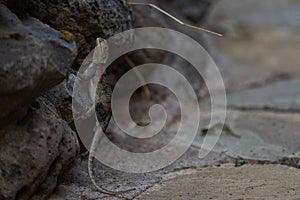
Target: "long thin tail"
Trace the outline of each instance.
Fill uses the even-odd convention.
[[[110,195],[115,195],[135,190],[134,188],[132,189],[121,191],[110,191],[103,188],[98,185],[95,178],[93,171],[93,163],[95,156],[95,152],[96,154],[97,147],[101,139],[104,134],[101,129],[102,128],[98,127],[94,135],[90,149],[90,151],[88,159],[88,170],[89,176],[94,186],[102,193]]]

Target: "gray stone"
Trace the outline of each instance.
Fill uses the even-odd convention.
[[[0,4],[0,66],[0,87],[1,101],[0,105],[1,113],[0,115],[1,123],[16,121],[25,115],[28,107],[36,97],[40,96],[46,91],[62,81],[65,77],[65,75],[71,66],[75,58],[77,51],[75,43],[69,43],[60,38],[60,33],[34,18],[28,17],[22,19],[22,21],[14,14],[9,11],[4,5]]]
[[[229,107],[245,109],[269,109],[274,110],[289,111],[293,112],[296,111],[300,111],[300,79],[299,78],[295,79],[282,81],[268,85],[263,87],[245,90],[228,95],[228,105]]]
[[[300,196],[297,197],[292,200],[300,200]]]
[[[75,127],[73,123],[72,104],[72,97],[68,92],[68,91],[66,87],[66,81],[63,81],[63,82],[49,90],[44,96],[55,106],[58,112],[62,118],[63,119],[70,125],[72,125],[72,127],[75,131]]]
[[[26,7],[26,11],[31,15],[39,19],[43,22],[60,31],[66,30],[75,36],[76,43],[78,47],[78,54],[76,62],[76,67],[80,66],[83,60],[96,45],[96,38],[99,37],[106,39],[113,35],[132,28],[133,19],[131,15],[131,11],[125,0],[91,0],[87,1],[69,0],[64,1],[50,0],[32,0],[28,1],[20,1]],[[131,39],[131,35],[124,36],[119,42],[123,44],[130,43]]]
[[[39,98],[32,105],[26,117],[16,125],[8,125],[1,128],[0,135],[0,199],[10,200],[15,199],[45,199],[56,187],[69,167],[74,163],[74,160],[79,151],[79,144],[75,132],[72,131],[66,122],[59,118],[55,108],[50,102],[43,98]]]
[[[286,157],[291,157],[300,158],[299,130],[300,128],[300,114],[270,112],[264,111],[237,111],[229,110],[227,113],[226,123],[236,136],[232,135],[225,131],[222,134],[214,148],[213,151],[219,152],[223,152],[227,155],[234,157],[242,157],[246,159],[258,160],[277,161]],[[203,127],[208,125],[210,119],[210,115],[206,115],[204,114],[200,124]],[[205,135],[199,134],[193,145],[200,147]],[[209,137],[213,137],[216,132],[212,132],[212,135],[206,135]],[[217,112],[212,115],[217,116]]]
[[[70,74],[67,80],[58,85],[54,87],[45,94],[45,96],[50,102],[54,104],[63,119],[68,122],[68,124],[75,130],[73,115],[79,114],[72,109],[72,101],[80,104],[80,107],[85,107],[84,102],[80,102],[81,99],[75,95],[72,95],[73,89],[69,90],[74,87],[74,82],[68,80],[71,78],[76,79],[76,75]],[[105,130],[108,125],[110,119],[111,113],[109,106],[110,102],[110,97],[112,92],[110,86],[106,82],[106,73],[104,73],[101,80],[98,83],[96,94],[96,105],[95,105],[97,116],[101,126]],[[85,92],[79,90],[76,92]],[[87,98],[89,97],[85,97],[83,94],[83,98]],[[85,101],[90,100],[88,99]]]

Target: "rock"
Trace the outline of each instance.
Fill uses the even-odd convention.
[[[300,158],[299,130],[300,126],[300,115],[296,113],[286,113],[262,111],[243,111],[227,110],[226,123],[235,135],[230,134],[224,130],[213,150],[217,152],[223,152],[227,155],[233,157],[241,157],[247,159],[263,161],[279,161],[285,158]],[[200,123],[202,127],[207,126],[210,119],[210,115],[205,114],[202,112],[203,117]],[[204,134],[199,134],[193,145],[200,147],[204,138]],[[212,114],[217,117],[218,115],[218,111]],[[212,135],[207,135],[208,138],[216,133],[213,130]]]
[[[43,22],[60,31],[67,31],[75,35],[78,48],[77,67],[80,66],[83,60],[96,44],[95,43],[97,36],[105,39],[117,33],[119,33],[132,28],[133,19],[131,15],[131,11],[125,0],[96,0],[86,1],[68,0],[64,1],[50,0],[30,0],[22,3],[27,8],[26,11],[33,16],[39,19]],[[130,42],[132,36],[128,36],[128,38],[123,38],[122,43]]]
[[[75,129],[73,117],[74,114],[72,108],[72,101],[79,103],[77,97],[71,96],[73,84],[74,84],[73,80],[71,81],[67,80],[56,86],[47,92],[44,96],[52,103],[53,103],[63,119],[70,124],[71,127]],[[98,87],[96,93],[96,111],[98,119],[103,130],[105,130],[108,124],[111,115],[110,110],[110,97],[112,92],[110,86],[106,84],[106,72],[102,76],[101,81],[98,82]],[[76,76],[72,73],[69,77],[76,79]]]
[[[77,78],[74,74],[70,74],[67,80],[56,86],[47,92],[44,96],[55,106],[58,111],[60,115],[70,126],[75,132],[76,129],[73,116],[79,114],[74,110],[72,110],[72,101],[79,103],[77,98],[71,96],[73,90],[74,82],[68,80],[71,77]],[[103,130],[106,130],[110,120],[111,115],[110,104],[110,97],[112,92],[110,86],[106,82],[106,72],[102,77],[101,81],[98,82],[98,87],[96,93],[96,103],[95,107],[97,116],[99,123]],[[87,150],[86,149],[80,140],[81,153]],[[85,105],[80,105],[83,106]]]
[[[1,113],[0,115],[1,123],[16,121],[25,116],[28,106],[32,103],[34,99],[65,79],[65,75],[71,66],[75,58],[77,51],[75,43],[69,43],[60,38],[60,33],[34,18],[28,17],[22,19],[22,21],[14,14],[5,7],[4,5],[0,4],[0,66],[0,92],[1,96],[0,105]]]
[[[66,86],[66,81],[63,81],[63,82],[49,90],[44,96],[46,98],[53,104],[62,118],[63,119],[75,130],[75,127],[73,123],[72,104],[72,97],[68,92]]]
[[[76,135],[70,128],[67,123],[72,124],[71,99],[63,84],[55,86],[64,80],[77,54],[76,42],[79,48],[78,65],[95,44],[96,37],[106,38],[116,33],[129,29],[132,22],[131,14],[124,0],[112,1],[42,1],[26,1],[15,0],[4,2],[10,9],[0,3],[0,56],[1,60],[0,77],[1,110],[0,149],[0,199],[45,199],[56,187],[79,152],[79,146]],[[109,87],[105,83],[98,91],[96,110],[102,127],[106,127],[110,116],[110,112],[107,105],[110,100],[109,96],[111,92]],[[131,36],[114,41],[124,45],[132,40]],[[47,100],[40,97],[47,91],[46,97],[56,106],[59,111]],[[49,24],[51,28],[47,25],[41,22]]]
[[[298,78],[289,80],[281,81],[271,84],[262,87],[244,90],[237,92],[228,95],[228,106],[233,108],[248,109],[268,109],[280,111],[287,111],[296,112],[294,111],[300,112],[300,91],[299,87],[300,83],[300,79]]]
[[[62,178],[66,171],[74,161],[75,158],[79,151],[79,146],[76,135],[69,127],[67,123],[58,117],[55,107],[48,101],[43,98],[38,98],[31,106],[27,116],[16,125],[8,125],[1,128],[0,133],[0,199],[40,199],[45,199],[55,188]]]

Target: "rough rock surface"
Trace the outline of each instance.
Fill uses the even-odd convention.
[[[77,54],[77,48],[75,42],[69,41],[62,37],[62,33],[48,26],[37,19],[25,14],[21,6],[14,1],[5,2],[15,13],[10,10],[0,2],[0,94],[1,98],[0,105],[0,199],[6,200],[19,199],[45,199],[57,186],[79,152],[79,146],[77,136],[63,119],[59,115],[53,105],[46,99],[39,97],[47,91],[64,80],[66,74],[70,69]]]
[[[73,0],[67,1],[27,1],[15,0],[9,1],[5,0],[0,3],[0,66],[1,123],[0,132],[0,199],[10,200],[17,199],[46,199],[57,186],[70,166],[74,161],[79,152],[79,143],[76,135],[68,125],[72,120],[70,104],[70,97],[66,92],[63,83],[54,88],[53,87],[62,82],[77,56],[78,65],[94,46],[96,37],[106,38],[114,34],[131,28],[132,20],[130,10],[124,0],[108,1],[104,0],[86,1],[77,1]],[[107,119],[102,119],[101,113],[106,112],[106,102],[99,102],[97,110],[103,126],[107,126]],[[130,42],[130,38],[121,38],[118,42],[122,43]],[[53,88],[46,96],[51,102],[40,96]],[[110,91],[105,85],[103,89],[105,93]],[[102,89],[98,95],[104,95]],[[80,50],[77,55],[77,46]],[[53,104],[57,106],[58,112]]]
[[[1,123],[6,122],[11,122],[11,120],[17,120],[24,116],[28,107],[34,99],[41,95],[52,87],[61,82],[65,77],[65,75],[75,58],[77,51],[75,43],[69,43],[60,38],[59,32],[42,23],[37,19],[29,17],[23,18],[22,21],[14,14],[5,7],[4,5],[0,4],[0,66],[0,92],[1,96],[0,105],[1,112],[0,115]]]
[[[60,31],[65,30],[76,36],[75,38],[78,48],[78,58],[77,63],[79,67],[85,57],[95,46],[96,37],[100,37],[105,39],[115,34],[132,28],[133,19],[131,15],[131,12],[125,0],[96,0],[88,1],[68,0],[64,1],[52,0],[41,0],[35,1],[29,0],[25,5],[26,9],[32,16],[36,17],[45,23]],[[123,43],[131,38],[124,38]]]
[[[47,92],[44,96],[55,106],[58,111],[59,115],[65,120],[74,131],[77,131],[74,123],[72,105],[72,101],[76,101],[76,96],[74,99],[71,95],[66,86],[66,81],[64,81]],[[103,130],[107,130],[106,129],[110,120],[111,115],[111,111],[109,106],[110,104],[110,100],[111,90],[110,86],[106,84],[106,76],[104,75],[98,83],[98,87],[96,93],[96,103],[95,107],[98,120]],[[85,146],[80,142],[81,152],[85,152],[86,150]]]
[[[58,112],[62,118],[63,119],[70,125],[72,125],[71,127],[75,130],[74,124],[73,124],[72,105],[72,97],[68,92],[66,86],[66,81],[63,81],[63,82],[49,90],[44,96],[55,106]]]
[[[79,153],[79,147],[76,135],[70,128],[66,122],[61,119],[57,118],[56,108],[50,102],[43,98],[39,98],[32,105],[26,117],[16,125],[8,125],[1,128],[0,133],[0,199],[28,199],[33,196],[33,199],[43,199],[49,195],[54,189],[66,171],[74,161],[75,156]]]

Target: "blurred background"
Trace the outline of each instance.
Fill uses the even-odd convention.
[[[125,0],[0,0],[0,177],[0,200],[51,199],[55,200],[100,199],[279,199],[299,199],[300,191],[300,57],[300,0],[145,0],[136,2],[152,3],[165,10],[183,22],[220,33],[223,37],[216,36],[183,26],[154,9],[144,6],[129,6]],[[115,34],[130,29],[140,27],[163,27],[181,32],[189,36],[201,44],[215,62],[223,78],[227,97],[226,124],[210,124],[211,117],[220,117],[220,113],[224,111],[221,88],[217,87],[208,92],[204,77],[213,82],[218,82],[217,78],[209,66],[203,65],[204,75],[200,75],[187,61],[172,53],[152,49],[131,52],[117,59],[106,71],[105,80],[99,83],[97,96],[96,111],[100,124],[106,131],[106,136],[116,145],[130,152],[151,152],[159,149],[168,144],[174,137],[182,119],[176,96],[164,87],[152,84],[139,88],[130,99],[130,113],[133,120],[128,119],[128,127],[145,126],[150,123],[148,112],[152,104],[162,104],[168,113],[167,122],[159,134],[150,139],[139,139],[128,136],[117,127],[111,115],[109,106],[111,90],[124,74],[136,66],[147,63],[161,63],[172,67],[188,79],[197,95],[200,104],[201,118],[197,135],[193,144],[181,158],[164,169],[144,174],[131,174],[114,170],[97,161],[93,165],[96,180],[101,186],[110,190],[122,190],[135,187],[135,190],[120,195],[112,196],[103,194],[94,187],[90,179],[87,168],[88,157],[87,150],[78,137],[72,114],[72,94],[69,83],[68,76],[76,73],[86,57],[93,48],[97,37],[106,39]],[[199,150],[205,138],[212,138],[221,130],[222,134],[214,148],[205,158],[199,158]],[[216,103],[217,109],[211,112],[210,92],[220,97]],[[192,113],[184,123],[194,123]],[[159,76],[160,71],[153,70],[150,76]],[[168,77],[170,84],[176,84],[176,80]],[[192,129],[186,128],[184,134],[191,134]],[[131,42],[125,38],[123,46]],[[185,103],[189,103],[188,96]]]

